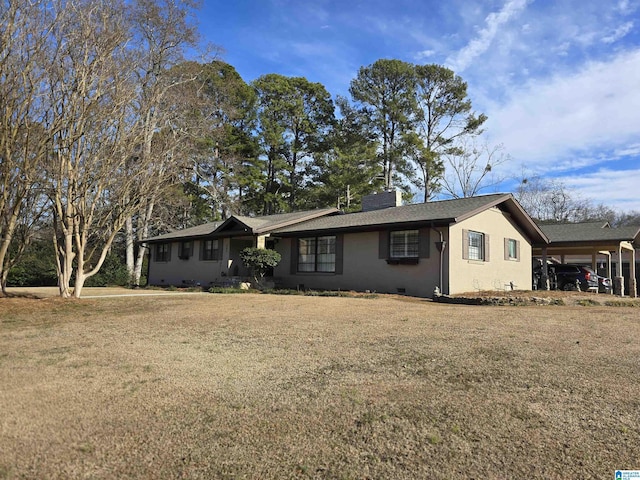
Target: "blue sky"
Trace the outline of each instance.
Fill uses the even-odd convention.
[[[361,66],[369,65],[381,58],[395,58],[414,63],[437,63],[451,68],[467,82],[474,109],[489,116],[483,138],[492,145],[502,145],[512,159],[503,166],[512,178],[540,174],[560,179],[582,197],[623,211],[640,210],[640,0],[490,0],[484,1],[380,0],[261,0],[205,0],[198,19],[203,40],[224,48],[222,59],[233,65],[247,83],[266,73],[305,77],[311,81],[322,83],[332,95],[348,95],[349,84]],[[509,191],[514,185],[505,181],[498,190]]]

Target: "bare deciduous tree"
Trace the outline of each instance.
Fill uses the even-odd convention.
[[[129,194],[139,172],[144,177],[145,171],[131,171],[128,164],[132,134],[128,121],[136,91],[132,83],[129,53],[126,48],[128,37],[125,3],[108,0],[75,0],[65,2],[58,14],[59,22],[54,33],[59,43],[58,59],[49,71],[50,92],[49,99],[54,114],[48,128],[52,143],[47,164],[47,181],[52,206],[58,282],[61,297],[80,296],[85,280],[98,272],[115,237],[136,204]],[[73,277],[74,281],[73,293],[70,286]]]
[[[474,139],[463,139],[457,147],[445,155],[445,174],[442,180],[442,189],[454,198],[462,198],[474,196],[485,190],[497,186],[507,178],[496,173],[496,168],[510,160],[509,156],[504,154],[502,145],[491,147],[486,143],[480,144]]]
[[[542,223],[569,223],[573,222],[610,221],[615,225],[616,221],[615,212],[602,204],[594,205],[592,201],[584,198],[577,192],[567,187],[562,180],[537,176],[527,177],[523,175],[515,194],[516,198],[531,217]]]
[[[41,190],[41,160],[49,139],[44,135],[42,122],[47,113],[41,103],[45,72],[43,68],[49,62],[47,45],[49,33],[56,20],[43,6],[44,1],[29,2],[4,1],[0,3],[0,199],[0,280],[2,295],[6,294],[6,282],[8,271],[15,262],[31,237],[31,227],[42,211]],[[21,242],[10,257],[9,248],[18,229]]]
[[[182,153],[195,135],[190,129],[193,124],[190,114],[194,109],[193,105],[197,98],[196,88],[186,88],[186,84],[195,84],[201,68],[176,67],[183,62],[185,49],[195,46],[198,38],[196,27],[189,22],[188,12],[198,4],[193,1],[136,0],[133,4],[130,18],[135,47],[136,64],[134,68],[138,96],[134,104],[133,115],[133,128],[136,133],[135,144],[137,148],[130,161],[139,165],[145,165],[152,170],[153,185],[146,189],[147,195],[139,197],[139,208],[126,219],[126,261],[132,285],[138,286],[141,278],[145,249],[141,243],[136,253],[135,244],[148,237],[155,207],[160,195],[175,184],[188,165],[188,159]]]

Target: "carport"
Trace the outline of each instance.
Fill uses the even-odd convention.
[[[613,228],[606,222],[593,222],[587,223],[539,225],[541,229],[549,239],[549,243],[533,245],[532,256],[542,258],[545,278],[547,274],[546,267],[548,258],[553,257],[562,263],[591,264],[594,271],[598,271],[597,266],[599,261],[605,261],[607,276],[614,280],[614,293],[624,296],[625,292],[625,278],[623,274],[623,264],[626,259],[629,263],[628,288],[628,294],[633,297],[637,297],[636,260],[635,248],[640,244],[640,227],[625,227]],[[612,277],[614,263],[616,267],[616,276]]]

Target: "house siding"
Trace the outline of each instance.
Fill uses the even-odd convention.
[[[170,260],[166,262],[159,262],[155,260],[155,256],[152,255],[149,267],[149,274],[148,283],[151,285],[171,285],[178,286],[199,284],[204,286],[208,285],[220,276],[222,260],[204,261],[200,259],[201,250],[204,243],[200,240],[193,240],[192,255],[187,259],[182,259],[178,258],[178,252],[181,242],[172,242]]]
[[[341,274],[338,265],[336,273],[296,273],[295,257],[290,253],[296,242],[296,238],[284,238],[275,247],[282,255],[282,260],[273,273],[279,284],[286,288],[368,291],[382,293],[404,293],[411,296],[430,297],[439,281],[439,256],[434,241],[440,237],[432,232],[428,236],[430,257],[420,259],[416,265],[388,264],[385,255],[380,255],[381,244],[379,231],[356,233],[345,233],[342,238],[342,261]]]
[[[502,290],[510,288],[511,283],[519,290],[531,290],[532,284],[531,245],[527,238],[517,227],[507,214],[494,207],[450,227],[450,240],[447,255],[450,275],[447,293],[453,294],[483,290]],[[484,233],[487,244],[485,250],[485,261],[470,260],[466,258],[466,238],[465,234],[468,230]],[[517,260],[505,258],[505,238],[515,239],[519,246],[519,256]]]

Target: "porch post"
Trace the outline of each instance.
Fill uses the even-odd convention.
[[[254,244],[255,248],[264,249],[265,249],[266,243],[266,239],[267,235],[257,235],[254,240]]]
[[[623,245],[619,244],[617,254],[618,256],[617,261],[617,265],[616,276],[614,280],[614,292],[622,297],[624,296],[624,280],[622,266],[622,246]]]
[[[230,247],[231,237],[221,238],[222,246],[222,260],[221,264],[224,269],[224,276],[231,276],[231,268],[233,262],[231,258]]]
[[[612,252],[608,251],[604,252],[607,258],[607,266],[606,264],[607,278],[609,278],[612,282],[611,278],[612,272],[612,264],[611,260]],[[611,289],[609,293],[613,296],[613,285],[611,285]]]
[[[597,251],[594,251],[592,254],[592,268],[597,274]]]
[[[637,298],[637,293],[636,270],[636,263],[635,248],[632,248],[631,251],[630,275],[629,286],[629,296],[633,298]]]
[[[550,286],[548,274],[547,255],[547,247],[545,246],[542,250],[542,289],[546,290],[550,290]]]

